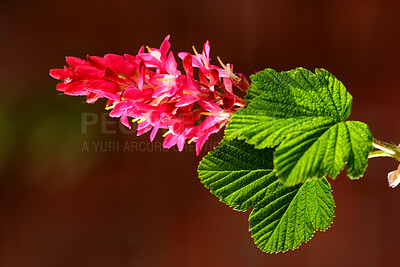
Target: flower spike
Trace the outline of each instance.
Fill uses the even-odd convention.
[[[151,130],[150,138],[152,142],[160,129],[166,129],[163,146],[168,149],[176,144],[179,150],[183,150],[185,141],[196,142],[196,154],[199,154],[205,142],[211,134],[217,132],[226,124],[233,113],[244,106],[244,101],[233,94],[233,85],[244,91],[249,85],[242,74],[234,74],[231,65],[224,65],[219,58],[222,68],[210,64],[210,46],[207,40],[200,55],[193,46],[194,55],[184,52],[178,54],[182,61],[185,74],[177,69],[177,63],[173,54],[169,50],[171,46],[168,34],[159,48],[151,48],[142,46],[136,56],[125,54],[124,56],[108,54],[103,57],[87,56],[85,60],[74,57],[66,57],[67,65],[62,69],[51,69],[50,74],[53,78],[63,81],[57,85],[57,90],[61,91],[68,95],[87,96],[87,103],[93,103],[102,98],[108,99],[106,109],[111,110],[110,117],[119,117],[123,125],[130,129],[131,125],[129,121],[138,122],[138,136]],[[193,68],[199,68],[199,78],[195,79]]]

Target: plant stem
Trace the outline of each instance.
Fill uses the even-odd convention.
[[[389,154],[384,151],[383,151],[377,150],[379,151],[374,151],[369,154],[368,158],[384,157],[391,157],[393,156]]]
[[[374,138],[373,143],[374,148],[375,148],[381,151],[374,151],[370,153],[369,158],[380,157],[390,157],[394,158],[399,161],[400,161],[400,148],[397,146],[378,140]]]

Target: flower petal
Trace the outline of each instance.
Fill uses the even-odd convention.
[[[79,66],[84,66],[89,64],[86,61],[76,57],[70,56],[66,58],[66,60],[67,64],[73,68],[75,68]]]
[[[88,55],[86,60],[90,65],[91,66],[101,70],[104,70],[106,66],[106,62],[105,62],[104,58],[96,56],[90,56]]]
[[[168,59],[166,61],[166,67],[165,67],[167,72],[172,75],[176,76],[180,74],[179,70],[177,70],[177,63],[173,54],[172,51],[171,51],[168,56]]]
[[[85,85],[80,82],[74,82],[66,84],[64,83],[60,83],[56,86],[59,91],[63,91],[65,94],[73,96],[78,96],[87,95],[89,92],[85,89]]]
[[[152,127],[152,126],[148,121],[144,121],[144,122],[139,123],[137,130],[137,136],[139,136],[143,134],[144,133],[148,132]]]
[[[88,66],[79,66],[75,68],[75,72],[79,75],[81,79],[86,80],[97,79],[101,79],[103,76],[104,72],[94,67]]]
[[[127,76],[131,76],[135,72],[135,68],[128,62],[127,62],[123,56],[112,54],[106,54],[104,58],[108,66],[114,71],[118,74],[123,74]]]
[[[197,157],[199,155],[204,144],[208,138],[209,136],[208,134],[204,134],[200,136],[196,141],[196,153]]]
[[[71,79],[73,76],[73,72],[71,70],[67,69],[51,69],[50,72],[50,76],[58,80],[66,81],[71,80]]]
[[[176,135],[172,133],[170,133],[166,135],[163,142],[163,147],[166,148],[170,148],[175,145],[179,136],[180,135]]]
[[[209,41],[207,40],[203,47],[203,54],[206,58],[208,61],[210,57],[210,48]]]
[[[199,100],[198,102],[201,107],[206,110],[210,112],[217,113],[219,113],[223,111],[219,106],[219,105],[214,102],[210,100]]]
[[[170,35],[167,35],[164,40],[160,47],[160,52],[162,56],[166,57],[166,55],[169,50],[171,45],[169,41]]]
[[[178,137],[177,142],[177,146],[179,151],[182,151],[184,147],[186,139],[184,135],[182,134]]]

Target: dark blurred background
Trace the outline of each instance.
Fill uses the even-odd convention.
[[[55,88],[57,82],[48,75],[50,68],[63,68],[66,56],[84,57],[88,54],[102,56],[107,53],[136,53],[142,44],[157,48],[167,34],[171,34],[173,52],[189,51],[194,44],[200,51],[204,41],[210,40],[212,62],[217,65],[216,56],[235,64],[235,70],[247,76],[266,67],[287,70],[300,66],[308,68],[323,67],[335,74],[343,82],[354,98],[351,119],[365,121],[376,138],[391,142],[400,142],[399,106],[400,92],[400,2],[396,0],[276,1],[231,1],[205,0],[197,2],[185,1],[131,1],[125,0],[103,1],[1,1],[0,11],[0,266],[270,266],[295,264],[299,266],[395,266],[400,248],[400,188],[390,189],[385,175],[398,166],[392,159],[372,159],[362,180],[352,181],[342,174],[332,184],[337,207],[333,225],[326,233],[317,232],[312,240],[297,250],[273,255],[266,254],[257,249],[247,230],[249,213],[237,213],[219,201],[198,181],[196,168],[201,157],[196,157],[193,146],[189,146],[182,152],[160,150],[162,136],[158,136],[153,144],[149,142],[149,134],[139,137],[120,129],[118,120],[102,119],[105,103],[100,101],[93,105],[83,104],[84,98],[59,96]],[[218,134],[205,145],[209,149],[221,139]]]

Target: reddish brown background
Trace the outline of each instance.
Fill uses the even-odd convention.
[[[104,102],[91,105],[81,103],[84,99],[57,95],[55,88],[57,82],[48,76],[49,68],[63,67],[66,54],[83,57],[87,54],[102,56],[106,53],[135,53],[143,43],[156,48],[167,34],[171,34],[173,52],[188,51],[195,44],[199,51],[204,40],[211,40],[213,63],[217,55],[235,65],[235,69],[247,75],[267,67],[283,71],[299,66],[310,68],[324,67],[340,78],[354,97],[352,118],[368,123],[374,136],[382,140],[399,142],[400,56],[400,2],[396,0],[310,1],[220,1],[216,0],[190,1],[131,1],[125,0],[103,1],[15,1],[0,4],[0,217],[0,266],[285,266],[291,264],[298,266],[395,266],[400,248],[400,188],[389,189],[385,174],[398,166],[392,159],[371,159],[365,177],[355,182],[341,175],[332,184],[337,207],[333,226],[325,233],[316,233],[315,238],[295,251],[274,255],[265,254],[256,248],[247,230],[247,213],[235,212],[223,204],[199,183],[196,172],[199,157],[193,152],[154,151],[153,146],[142,152],[81,152],[84,141],[141,142],[148,143],[148,135],[139,138],[117,130],[117,134],[102,134],[99,124],[89,128],[87,134],[81,133],[82,113],[102,113]],[[211,142],[218,141],[221,136],[216,136]]]

